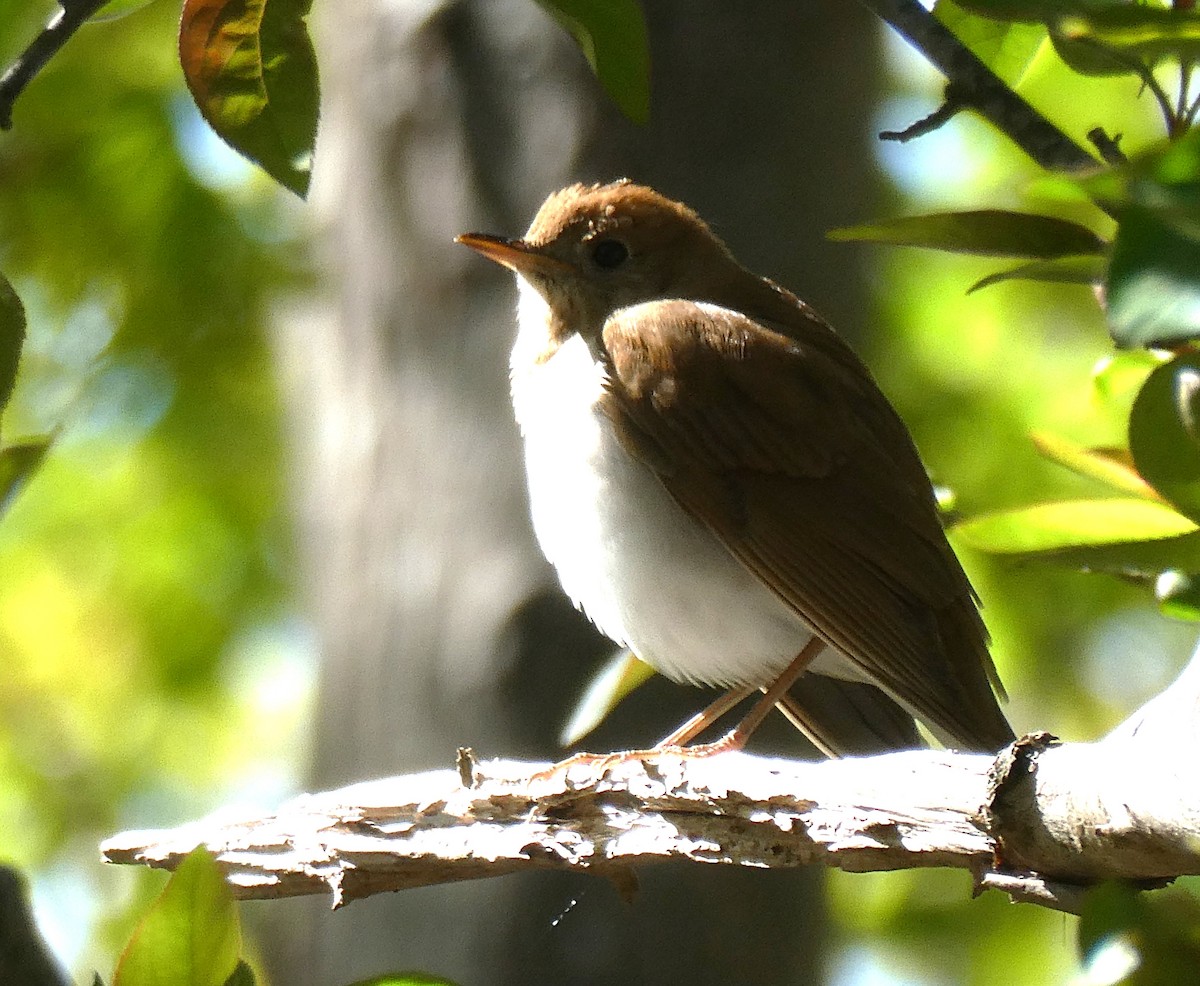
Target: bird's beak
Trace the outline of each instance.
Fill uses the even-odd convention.
[[[571,270],[570,264],[546,254],[519,239],[509,239],[481,233],[466,233],[456,237],[455,242],[468,246],[486,257],[520,274],[535,273],[550,275]]]

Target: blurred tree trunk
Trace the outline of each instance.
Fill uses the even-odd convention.
[[[797,290],[852,335],[861,320],[861,279],[846,248],[823,244],[824,229],[861,218],[874,182],[866,136],[877,63],[875,24],[854,4],[662,0],[648,4],[654,69],[653,123],[640,129],[618,117],[569,40],[531,0],[472,2],[345,0],[324,8],[320,44],[325,100],[314,198],[324,219],[318,247],[331,292],[330,310],[281,324],[278,347],[291,407],[293,463],[306,589],[323,661],[312,788],[451,763],[460,744],[489,754],[557,758],[555,735],[587,675],[610,649],[559,595],[529,531],[516,431],[507,399],[507,353],[513,334],[513,286],[501,273],[451,241],[469,228],[519,234],[545,195],[571,180],[632,176],[697,207],[746,263]],[[597,879],[546,874],[376,898],[331,915],[316,902],[275,903],[266,918],[275,983],[328,986],[391,970],[424,970],[467,983],[807,983],[820,979],[824,925],[819,874],[662,868],[644,873],[632,904]],[[652,741],[708,697],[661,681],[650,684],[586,745],[596,749]]]

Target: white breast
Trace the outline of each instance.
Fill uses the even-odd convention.
[[[545,306],[536,292],[522,284],[519,337],[512,356],[512,396],[524,440],[533,525],[542,549],[557,571],[562,587],[604,633],[674,680],[723,685],[767,683],[790,662],[812,635],[804,623],[721,545],[714,535],[677,505],[650,469],[622,448],[607,417],[597,407],[607,374],[577,335],[569,339],[546,362],[536,363],[535,354],[546,347]]]

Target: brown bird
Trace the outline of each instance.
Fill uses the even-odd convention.
[[[566,592],[603,632],[672,680],[729,688],[727,696],[663,743],[681,743],[756,688],[765,691],[753,713],[714,750],[738,746],[776,704],[826,753],[835,755],[920,745],[913,715],[949,746],[994,752],[1015,738],[992,692],[1001,690],[973,591],[943,532],[930,483],[907,429],[858,357],[810,307],[780,286],[745,269],[691,209],[627,180],[600,185],[574,185],[549,196],[521,240],[467,233],[458,240],[517,273],[519,333],[511,357],[512,398],[523,436],[534,529]]]

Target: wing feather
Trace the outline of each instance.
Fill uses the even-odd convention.
[[[995,751],[1013,736],[991,690],[997,682],[974,592],[946,539],[927,477],[907,430],[862,364],[829,328],[800,306],[786,334],[741,314],[709,304],[680,300],[632,306],[614,313],[604,328],[603,343],[612,367],[604,406],[627,446],[656,471],[667,490],[820,634],[888,693],[952,743]]]

